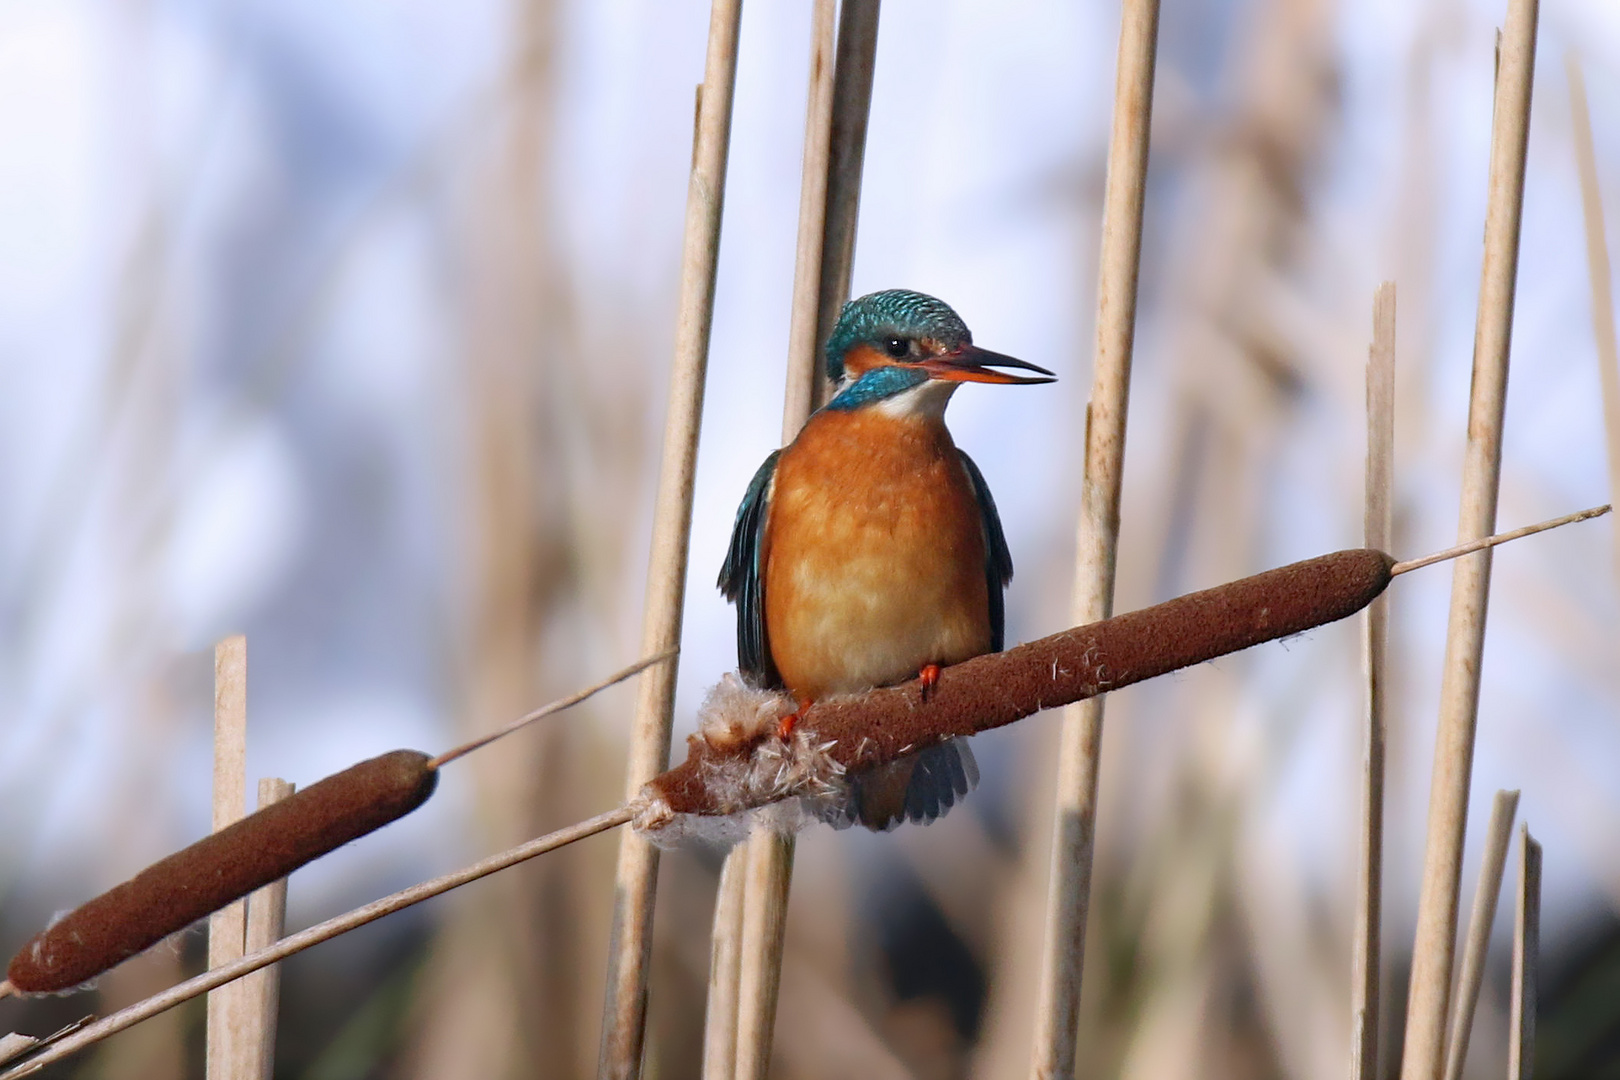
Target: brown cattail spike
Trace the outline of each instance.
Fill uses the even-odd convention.
[[[61,992],[83,983],[226,904],[415,809],[428,799],[436,787],[437,773],[428,767],[428,756],[415,751],[397,750],[355,765],[211,835],[147,868],[135,877],[81,906],[27,943],[12,960],[7,973],[13,988],[24,993]]]
[[[852,698],[832,699],[813,705],[798,723],[819,742],[830,743],[828,758],[849,773],[872,768],[950,738],[1005,725],[1035,712],[1079,700],[1341,619],[1361,609],[1388,586],[1394,559],[1377,550],[1351,549],[1299,562],[1147,608],[1069,630],[996,654],[989,654],[946,668],[925,700],[914,682]],[[675,813],[709,814],[727,811],[715,805],[704,778],[711,754],[704,745],[695,745],[686,762],[655,779],[646,790]]]
[[[999,727],[1047,708],[1064,705],[1348,617],[1380,595],[1395,575],[1518,538],[1608,513],[1605,505],[1505,533],[1402,563],[1380,551],[1365,548],[1345,550],[1292,564],[1140,610],[1081,626],[999,653],[980,656],[945,669],[926,698],[915,682],[815,704],[798,721],[810,744],[824,745],[826,764],[840,772],[859,773],[949,739]],[[748,747],[729,750],[698,739],[686,762],[649,782],[644,793],[659,805],[661,814],[726,815],[736,811],[735,798],[717,792],[708,778]],[[784,795],[757,795],[761,802]]]

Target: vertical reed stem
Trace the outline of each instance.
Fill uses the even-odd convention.
[[[1445,1028],[1454,955],[1459,885],[1478,704],[1482,652],[1492,553],[1485,551],[1459,558],[1455,565],[1433,771],[1427,835],[1408,1007],[1401,1080],[1438,1080],[1444,1061]],[[1482,271],[1458,535],[1459,542],[1477,539],[1493,532],[1499,484],[1502,424],[1509,357],[1539,0],[1510,0],[1499,48]]]
[[[218,642],[215,649],[214,755],[212,827],[215,833],[244,817],[246,801],[246,693],[247,661],[245,636],[235,635]],[[207,999],[206,1074],[209,1080],[250,1080],[243,1072],[245,1043],[250,1036],[241,987],[233,983],[209,992]],[[247,902],[238,900],[209,916],[208,963],[210,970],[241,958],[244,951]]]
[[[695,467],[711,328],[735,78],[741,0],[713,0],[704,78],[699,94],[681,266],[681,292],[650,557],[643,630],[644,656],[678,646],[688,555]],[[622,835],[618,861],[598,1075],[605,1080],[631,1080],[640,1074],[646,1010],[648,968],[658,852],[649,842],[627,829]],[[641,679],[629,754],[626,787],[629,798],[667,765],[678,658],[650,670]]]
[[[822,246],[816,341],[818,345],[826,341],[849,294],[874,73],[881,0],[843,0],[839,19],[830,140],[829,176],[826,185],[826,215]],[[816,405],[823,404],[830,382],[819,378]]]
[[[1508,1064],[1508,1080],[1533,1080],[1534,1056],[1542,853],[1541,845],[1530,836],[1527,825],[1521,825],[1520,884],[1514,934]]]
[[[795,847],[792,835],[781,834],[767,825],[757,825],[748,841],[743,904],[740,974],[737,1003],[735,1080],[765,1080],[769,1066],[785,939],[786,917]]]
[[[733,1080],[737,1046],[738,992],[744,895],[749,845],[744,842],[734,845],[727,854],[721,872],[714,911],[709,982],[707,991],[702,1070],[703,1080]]]
[[[1472,1022],[1484,973],[1484,966],[1501,887],[1507,854],[1511,843],[1513,820],[1519,798],[1519,791],[1498,791],[1494,799],[1460,970],[1447,1050],[1445,1080],[1460,1080],[1470,1040]]]
[[[1387,594],[1374,599],[1362,618],[1365,688],[1358,888],[1353,943],[1351,1080],[1370,1080],[1377,1075],[1380,983],[1383,830],[1387,689],[1386,660],[1389,611]],[[1396,289],[1393,282],[1383,282],[1375,292],[1372,342],[1366,376],[1368,434],[1364,502],[1364,542],[1367,547],[1388,552],[1392,545]]]
[[[793,290],[791,306],[782,443],[790,443],[815,407],[817,388],[823,378],[818,355],[819,306],[827,213],[834,91],[835,0],[815,0],[812,19],[809,87]]]
[[[1591,123],[1584,81],[1578,59],[1571,53],[1565,57],[1570,86],[1575,148],[1582,195],[1594,333],[1598,352],[1601,397],[1605,424],[1607,453],[1612,502],[1620,502],[1620,349],[1617,345],[1610,264],[1592,138]],[[1620,529],[1614,529],[1617,582],[1620,582]]]
[[[875,54],[878,7],[876,0],[846,0],[835,40],[835,2],[818,0],[813,8],[809,88],[782,439],[790,443],[824,395],[826,383],[820,358],[824,334],[848,293]],[[760,823],[747,841],[746,880],[740,912],[735,1067],[738,1080],[763,1080],[769,1064],[785,937],[785,921],[795,847],[794,839]],[[745,855],[733,851],[727,866]]]
[[[257,1035],[245,1048],[247,1063],[242,1080],[272,1080],[279,1001],[279,964],[274,964],[244,977],[239,981],[244,1001],[244,1014]],[[270,947],[282,937],[285,927],[287,879],[283,878],[255,891],[249,898],[245,942],[246,952],[251,953]],[[291,795],[295,785],[278,778],[261,778],[258,787],[258,808],[262,809]]]
[[[1098,290],[1097,340],[1091,399],[1087,409],[1085,466],[1078,527],[1074,614],[1077,624],[1100,620],[1112,614],[1122,474],[1159,14],[1159,0],[1123,0],[1114,110],[1105,194]],[[1060,754],[1058,794],[1031,1074],[1043,1080],[1072,1076],[1075,1067],[1076,1037],[1095,830],[1103,703],[1099,696],[1066,710]]]

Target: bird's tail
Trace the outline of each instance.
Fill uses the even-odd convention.
[[[927,824],[941,817],[979,783],[979,769],[967,739],[952,739],[857,776],[852,779],[853,796],[842,818],[832,823],[840,828],[858,823],[875,831],[890,831],[904,821]]]

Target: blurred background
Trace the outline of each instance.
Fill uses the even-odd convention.
[[[0,947],[208,829],[212,642],[238,630],[249,639],[250,774],[308,782],[401,745],[435,752],[634,660],[674,314],[693,109],[709,14],[700,0],[11,1],[0,7]],[[1363,373],[1376,283],[1399,283],[1397,553],[1406,558],[1454,540],[1481,248],[1498,0],[1164,0],[1117,600],[1121,611],[1361,540]],[[1111,696],[1080,1053],[1088,1077],[1324,1077],[1346,1070],[1361,699],[1358,630],[1350,621]],[[1055,387],[959,393],[949,419],[994,488],[1018,569],[1009,594],[1009,642],[1066,626],[1118,12],[1113,4],[888,1],[883,8],[853,291],[916,287],[955,304],[982,344],[1058,370]],[[1028,1067],[1058,717],[1049,713],[977,740],[982,790],[939,824],[879,836],[814,829],[800,839],[776,1048],[780,1077],[1017,1077]],[[1467,911],[1492,791],[1521,788],[1520,815],[1546,846],[1539,1077],[1620,1076],[1620,556],[1612,517],[1512,546],[1497,555],[1463,889]],[[285,963],[278,1078],[594,1076],[615,840],[598,838],[346,936]],[[738,499],[778,437],[809,50],[809,4],[751,3],[745,9],[682,659],[677,734],[734,656],[732,612],[712,588]],[[1620,252],[1620,8],[1606,0],[1546,0],[1542,7],[1499,521],[1504,528],[1610,500],[1565,57],[1577,49],[1588,80],[1610,252]],[[288,925],[297,928],[619,801],[632,690],[623,688],[447,770],[437,798],[417,814],[293,876]],[[1395,586],[1382,1072],[1395,1070],[1422,850],[1450,575],[1435,568]],[[648,1075],[696,1077],[717,852],[666,856],[657,919]],[[201,1001],[137,1027],[51,1074],[140,1080],[200,1075]],[[196,929],[107,975],[92,995],[3,1004],[0,1029],[34,1031],[135,1000],[203,965]],[[1468,1073],[1502,1075],[1511,899],[1503,898]]]

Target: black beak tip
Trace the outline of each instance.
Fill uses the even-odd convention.
[[[1057,381],[1055,373],[1036,364],[1003,354],[973,347],[972,352],[974,360],[981,366],[1011,368],[1035,372],[1047,378],[1041,379],[1030,378],[1024,381],[1031,384],[1036,384]]]

